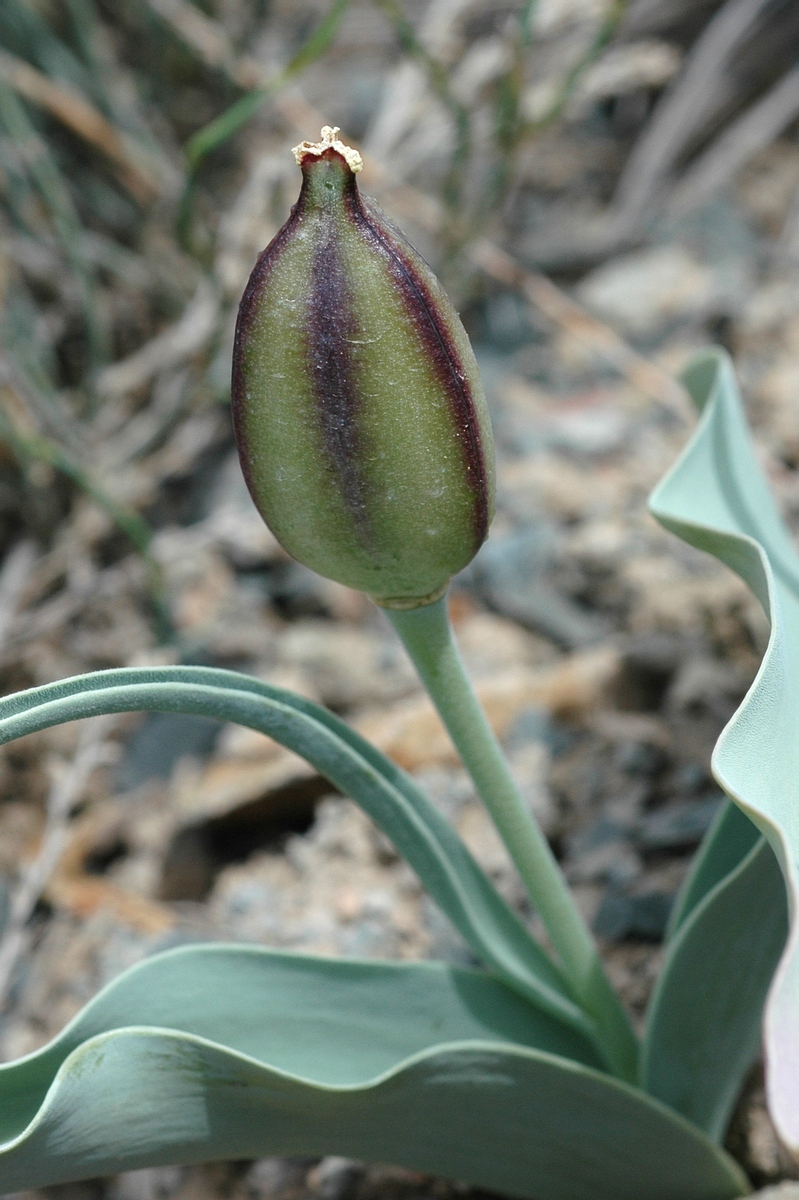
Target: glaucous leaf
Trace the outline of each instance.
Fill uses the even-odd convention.
[[[668,528],[692,544],[715,555],[739,574],[759,599],[772,624],[769,642],[759,672],[745,699],[721,735],[713,754],[713,771],[719,783],[768,839],[779,863],[788,893],[792,927],[770,991],[765,1016],[767,1095],[772,1115],[783,1140],[799,1154],[799,924],[796,919],[799,889],[799,558],[760,468],[749,434],[731,363],[722,351],[702,355],[688,370],[684,380],[702,414],[699,425],[682,456],[651,497],[650,506],[654,515]],[[748,907],[765,908],[767,900],[751,893],[742,900]],[[762,912],[766,929],[774,915]]]
[[[249,947],[191,947],[167,953],[134,967],[97,997],[48,1047],[0,1070],[0,1190],[8,1192],[148,1166],[270,1155],[344,1155],[432,1172],[516,1196],[552,1200],[730,1200],[747,1192],[747,1182],[732,1159],[683,1119],[637,1090],[552,1050],[575,1054],[574,1035],[483,974],[434,964],[390,964],[311,959]]]
[[[749,853],[762,835],[754,824],[738,806],[726,799],[704,837],[674,904],[669,920],[666,933],[667,942],[673,938],[683,923],[708,893],[731,874]]]
[[[665,963],[650,1004],[641,1058],[641,1086],[703,1129],[710,1137],[721,1141],[746,1073],[758,1052],[764,1000],[788,932],[784,882],[768,842],[760,836],[748,855],[695,905],[668,945]]]

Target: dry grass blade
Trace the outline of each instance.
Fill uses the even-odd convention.
[[[182,366],[160,372],[153,386],[149,404],[124,423],[116,435],[106,437],[102,440],[101,453],[104,471],[109,471],[144,454],[172,427],[183,411],[187,402],[190,373],[187,367]]]
[[[10,88],[23,98],[45,109],[87,142],[103,153],[117,167],[120,179],[136,199],[143,203],[154,199],[160,192],[158,180],[136,160],[136,154],[126,138],[93,106],[73,88],[65,83],[57,83],[23,60],[0,48],[0,72]]]
[[[139,554],[146,565],[150,595],[159,637],[167,641],[172,635],[171,617],[164,598],[161,569],[150,553],[152,529],[145,519],[132,507],[116,498],[56,442],[42,436],[31,427],[30,415],[24,403],[11,385],[7,385],[0,393],[0,437],[22,462],[39,461],[55,469],[68,478],[107,514]]]
[[[683,70],[664,96],[630,154],[618,184],[612,207],[612,223],[615,235],[621,239],[635,231],[651,202],[682,152],[695,134],[701,129],[719,101],[726,69],[732,55],[745,39],[769,0],[729,0],[707,25],[688,56]]]
[[[585,75],[611,41],[626,13],[629,5],[629,0],[616,0],[610,5],[595,35],[578,61],[567,74],[546,112],[542,117],[530,122],[521,132],[534,133],[544,128],[563,114]]]
[[[202,349],[217,330],[220,302],[216,289],[206,280],[201,280],[193,297],[179,321],[147,343],[127,358],[103,370],[97,377],[97,391],[104,396],[120,395],[140,388],[160,372],[177,366]]]
[[[20,603],[37,561],[37,551],[33,541],[26,539],[19,542],[8,552],[0,572],[0,648],[7,641]]]
[[[111,721],[106,717],[99,717],[85,723],[81,731],[78,747],[70,766],[52,786],[48,798],[45,828],[37,856],[24,871],[11,900],[9,917],[0,944],[0,1008],[6,1003],[9,985],[15,966],[30,944],[29,921],[65,846],[69,817],[85,786],[92,771],[103,759],[105,737]]]
[[[53,596],[19,613],[7,635],[5,644],[0,645],[0,669],[19,660],[20,650],[38,639],[57,635],[62,636],[66,625],[81,614],[93,600],[123,600],[130,582],[124,567],[112,566],[88,575],[86,579],[70,580],[67,586]],[[43,560],[42,577],[53,573],[52,558]],[[42,591],[40,581],[33,575],[30,589],[26,588],[26,598],[29,590]]]
[[[455,130],[455,144],[451,154],[449,166],[443,185],[443,195],[450,212],[450,221],[460,212],[466,167],[470,156],[472,135],[470,111],[458,98],[452,90],[450,75],[447,69],[422,41],[397,0],[373,0],[392,23],[399,43],[409,58],[419,63],[425,75],[430,89],[447,111]],[[454,14],[457,10],[454,5],[449,5]]]
[[[756,103],[716,139],[712,145],[685,173],[668,206],[674,214],[682,214],[701,205],[732,180],[737,171],[758,152],[768,146],[799,115],[799,66],[787,73]]]
[[[246,94],[216,117],[194,133],[185,146],[186,158],[193,178],[203,160],[214,150],[228,142],[255,114],[271,98],[325,52],[335,36],[350,0],[333,0],[326,13],[283,67],[262,80],[260,69],[258,86],[246,86]],[[182,201],[179,225],[183,238],[189,240],[190,211],[193,180],[191,178]],[[245,75],[252,73],[246,68]]]
[[[108,330],[104,315],[96,304],[94,272],[83,255],[82,226],[70,189],[46,140],[37,133],[25,106],[0,73],[0,126],[4,127],[32,184],[43,200],[78,285],[86,328],[87,346],[93,367],[107,358]]]
[[[781,255],[786,255],[794,262],[799,256],[799,186],[795,191],[779,237],[778,246]]]
[[[418,116],[418,109],[427,85],[426,71],[422,63],[410,56],[401,60],[386,79],[381,101],[372,117],[364,138],[365,149],[374,157],[387,161],[390,156],[393,162],[400,144],[413,128]],[[446,59],[456,34],[455,27],[467,5],[466,0],[433,0],[420,20],[417,38],[420,46],[430,60]]]
[[[19,418],[28,429],[41,429],[56,438],[72,452],[79,456],[83,448],[78,432],[64,411],[58,408],[55,396],[44,394],[9,350],[0,345],[0,402],[5,407],[13,406],[17,411]]]
[[[210,18],[187,0],[148,0],[150,7],[196,55],[207,66],[222,72],[233,82],[244,89],[260,88],[268,81],[262,65],[247,56],[238,56],[222,25]]]

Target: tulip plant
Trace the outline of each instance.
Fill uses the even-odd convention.
[[[493,507],[493,454],[489,421],[474,356],[456,313],[424,261],[357,187],[359,156],[325,128],[320,142],[296,148],[304,184],[292,214],[255,266],[241,305],[234,356],[233,407],[242,465],[255,503],[287,550],[307,566],[368,594],[382,607],[406,646],[518,870],[549,940],[541,945],[497,893],[457,835],[412,779],[341,721],[316,704],[242,674],[194,666],[105,671],[22,692],[0,701],[0,741],[97,713],[148,710],[208,715],[259,730],[302,756],[370,815],[406,859],[482,965],[469,970],[437,962],[397,963],[311,957],[240,945],[194,945],[152,956],[111,983],[45,1048],[0,1068],[0,1190],[7,1192],[149,1166],[278,1154],[335,1155],[391,1162],[530,1200],[729,1200],[750,1191],[746,1177],[721,1145],[732,1108],[764,1033],[769,1105],[784,1142],[799,1152],[799,685],[799,559],[757,465],[728,360],[714,351],[692,365],[684,380],[702,414],[695,436],[651,500],[653,515],[678,535],[721,558],[750,585],[770,617],[772,634],[758,677],[716,746],[713,770],[730,798],[705,839],[671,916],[664,963],[640,1039],[635,1035],[543,835],[530,815],[466,677],[448,625],[445,589],[486,537]]]

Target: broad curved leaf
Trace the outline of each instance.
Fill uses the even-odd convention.
[[[526,1002],[503,984],[484,973],[433,962],[389,963],[309,956],[244,945],[204,944],[184,947],[153,956],[126,971],[97,994],[46,1047],[18,1061],[0,1066],[0,1140],[7,1141],[19,1136],[38,1111],[55,1074],[68,1055],[95,1036],[130,1025],[172,1029],[204,1037],[283,1070],[327,1084],[357,1084],[384,1073],[398,1061],[444,1041],[487,1040],[521,1044],[576,1059],[592,1067],[601,1065],[590,1044],[574,1031]]]
[[[455,831],[410,778],[346,724],[311,702],[238,673],[195,667],[163,667],[98,672],[19,693],[0,700],[0,743],[70,720],[111,712],[148,710],[206,715],[248,726],[271,737],[303,757],[369,814],[418,874],[426,888],[483,963],[526,998],[588,1037],[596,1037],[593,1023],[574,1002],[559,971],[492,886]]]
[[[771,848],[762,836],[746,857],[711,889],[685,918],[667,950],[667,956],[650,1005],[641,1059],[641,1086],[693,1122],[715,1140],[722,1139],[742,1082],[758,1051],[763,1003],[788,932],[784,883]]]
[[[746,424],[731,364],[722,352],[704,355],[686,372],[685,381],[702,413],[696,432],[678,462],[656,490],[650,501],[651,512],[665,525],[687,541],[717,556],[747,581],[771,620],[771,634],[760,670],[745,699],[721,735],[713,754],[713,770],[718,782],[766,836],[778,859],[788,893],[792,928],[768,998],[765,1020],[767,1092],[772,1115],[785,1142],[799,1153],[799,924],[796,919],[799,892],[799,558],[759,467]],[[749,896],[748,905],[765,903],[758,896]]]
[[[547,1051],[566,1031],[532,1010],[503,985],[480,974],[433,964],[367,964],[288,956],[248,947],[195,947],[169,953],[139,965],[111,985],[48,1048],[0,1070],[4,1141],[0,1148],[0,1187],[4,1192],[153,1165],[282,1154],[344,1154],[372,1161],[389,1161],[535,1200],[729,1200],[748,1191],[745,1179],[731,1158],[669,1109],[602,1073]],[[147,1024],[118,1027],[136,1014]],[[548,1048],[529,1048],[540,1037]]]

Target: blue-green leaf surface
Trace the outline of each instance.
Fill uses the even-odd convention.
[[[48,1048],[0,1069],[0,1188],[4,1192],[153,1165],[279,1154],[343,1154],[371,1161],[388,1161],[535,1200],[728,1200],[749,1190],[735,1163],[688,1123],[636,1090],[555,1051],[587,1053],[569,1030],[535,1010],[504,985],[480,973],[434,964],[385,964],[313,959],[246,947],[192,947],[163,954],[129,971],[92,1002]]]
[[[666,933],[667,941],[671,940],[684,922],[708,893],[732,873],[749,853],[762,835],[754,824],[738,806],[726,799],[704,837],[674,904],[669,920]]]
[[[697,430],[677,463],[652,496],[650,506],[657,519],[687,541],[719,557],[746,581],[762,604],[771,622],[770,639],[760,670],[745,699],[721,735],[713,755],[713,771],[719,783],[768,839],[782,870],[791,914],[790,934],[767,1000],[765,1019],[767,1093],[772,1115],[785,1142],[799,1153],[799,924],[796,919],[799,880],[799,558],[756,459],[730,362],[722,352],[703,355],[689,370],[684,379],[702,413]],[[774,889],[742,897],[742,906],[762,915],[765,930],[774,922]],[[749,918],[742,910],[740,920],[745,924]]]
[[[701,1127],[711,1137],[721,1141],[746,1072],[756,1055],[760,1042],[760,1025],[765,997],[788,932],[784,883],[771,848],[761,836],[746,857],[710,890],[685,918],[667,949],[666,960],[649,1008],[641,1061],[641,1086]]]
[[[521,994],[581,1032],[594,1037],[593,1024],[572,999],[562,975],[489,882],[459,837],[412,779],[344,723],[319,706],[242,674],[196,667],[164,667],[99,672],[15,694],[0,701],[0,743],[65,721],[104,713],[143,710],[191,713],[232,721],[263,732],[300,755],[361,806],[393,842],[480,960]]]

